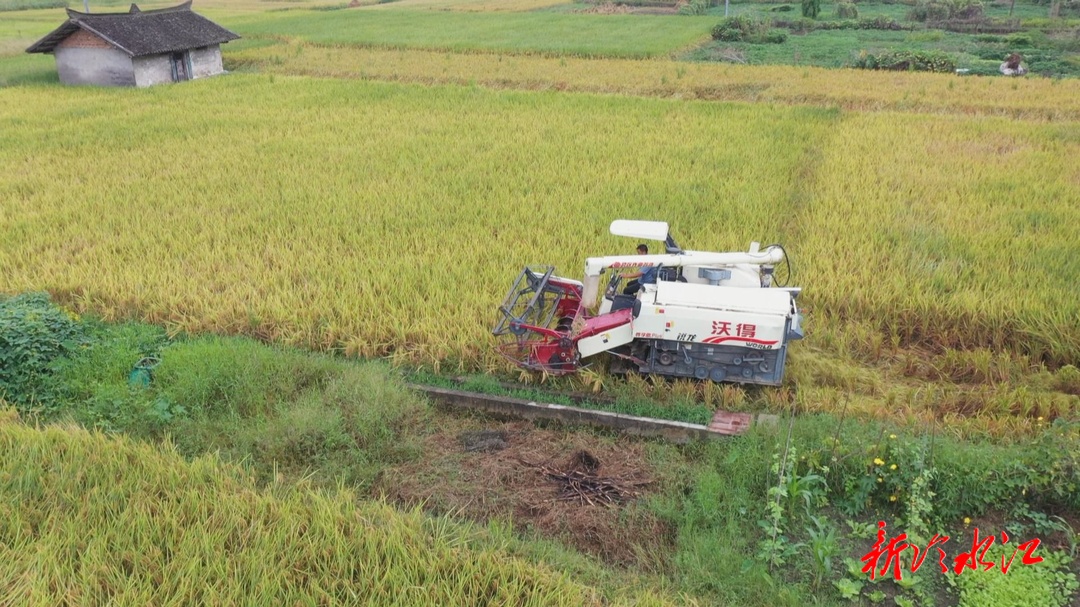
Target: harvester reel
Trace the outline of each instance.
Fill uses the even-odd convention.
[[[575,318],[567,313],[567,308],[577,306],[577,293],[569,292],[565,287],[551,283],[553,267],[526,268],[515,282],[499,310],[500,316],[493,332],[498,341],[497,350],[504,358],[525,369],[559,375],[575,371],[578,367],[578,356],[573,342],[569,337]]]

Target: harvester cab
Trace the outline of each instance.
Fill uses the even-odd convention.
[[[493,333],[499,339],[498,352],[522,368],[559,375],[580,370],[583,360],[606,351],[616,358],[612,370],[709,380],[778,385],[782,382],[788,342],[802,338],[802,317],[795,304],[800,288],[773,285],[776,265],[787,261],[783,248],[775,244],[764,249],[752,242],[747,252],[716,253],[682,250],[671,236],[666,222],[618,220],[611,223],[611,234],[664,242],[665,254],[597,257],[586,259],[584,282],[556,276],[552,267],[525,268],[499,308],[499,318]],[[657,274],[656,284],[644,284],[633,296],[620,293],[622,270],[655,267]],[[611,274],[601,295],[601,280],[611,270]]]

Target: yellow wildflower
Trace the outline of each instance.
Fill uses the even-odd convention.
[[[891,439],[895,439],[898,437],[894,434],[890,434],[889,438]]]
[[[897,500],[897,496],[896,495],[892,495],[891,497],[890,495],[890,502],[894,502]]]
[[[964,519],[964,523],[965,525],[969,525],[971,523],[971,519],[969,517],[965,517]]]
[[[897,465],[896,464],[892,464],[890,467],[890,470],[895,470],[897,469]]]
[[[873,461],[874,464],[879,466],[884,465],[885,461],[880,458],[875,458]]]
[[[877,480],[878,483],[882,483],[883,481],[882,477],[878,477]]]

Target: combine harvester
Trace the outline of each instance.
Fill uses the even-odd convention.
[[[783,248],[774,244],[763,249],[754,241],[747,252],[718,253],[682,250],[669,234],[667,222],[616,220],[609,226],[613,235],[665,242],[665,254],[600,257],[586,259],[584,283],[553,275],[554,267],[525,268],[499,309],[499,318],[493,333],[497,336],[499,353],[524,369],[562,376],[582,368],[582,360],[606,352],[615,357],[611,370],[616,372],[637,371],[644,374],[779,386],[783,379],[788,343],[804,336],[796,301],[801,288],[773,286],[775,265],[786,261]],[[645,284],[633,295],[623,294],[621,269],[655,268],[656,284]],[[601,276],[613,269],[602,298],[597,306]]]

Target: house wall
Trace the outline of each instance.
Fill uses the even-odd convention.
[[[126,54],[114,48],[101,48],[85,46],[61,46],[53,50],[60,80],[65,84],[82,85],[86,84],[112,86],[133,86],[136,82],[131,58]]]
[[[133,58],[135,81],[137,86],[143,87],[172,82],[173,77],[172,70],[171,53]],[[187,50],[187,58],[191,80],[223,73],[220,45],[214,45],[209,47]]]
[[[190,59],[192,70],[193,78],[200,78],[219,74],[223,73],[222,61],[220,45],[213,45],[213,46],[190,50]]]
[[[170,54],[163,54],[140,57],[132,59],[134,70],[134,77],[136,86],[143,87],[172,82],[172,68]]]

